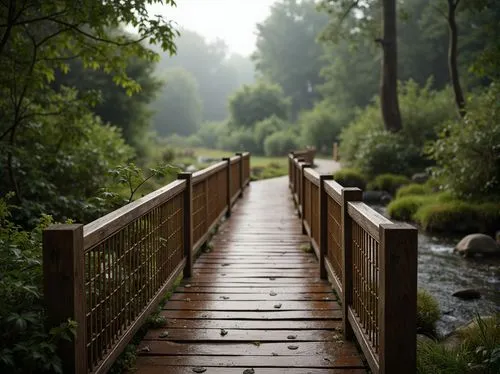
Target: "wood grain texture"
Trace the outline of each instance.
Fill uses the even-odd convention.
[[[212,242],[212,249],[207,253],[202,253],[193,267],[192,278],[181,283],[160,313],[168,320],[164,327],[149,331],[139,347],[140,356],[137,361],[137,373],[193,373],[193,367],[204,367],[207,373],[241,373],[248,368],[254,368],[256,373],[366,373],[362,357],[353,343],[343,341],[342,332],[341,308],[329,282],[319,278],[318,261],[312,253],[305,253],[301,248],[309,239],[301,234],[301,222],[296,217],[293,203],[287,193],[287,177],[253,183],[233,208],[230,219],[223,223]]]

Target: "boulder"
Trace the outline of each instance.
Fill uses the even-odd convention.
[[[429,177],[427,173],[417,173],[412,176],[411,180],[415,183],[423,184],[424,183],[429,179]]]
[[[483,255],[500,255],[500,246],[496,243],[494,239],[487,235],[483,234],[476,233],[465,236],[455,247],[455,251],[465,256],[480,254]]]
[[[456,292],[452,294],[452,296],[465,300],[469,300],[478,299],[481,297],[481,293],[478,290],[474,289],[465,289]]]
[[[463,342],[463,336],[469,331],[477,328],[478,324],[477,325],[477,320],[474,319],[458,327],[453,331],[444,337],[443,342],[444,347],[450,350],[453,349],[457,349]],[[493,322],[493,317],[489,316],[481,316],[481,318],[484,322],[489,323]]]
[[[390,194],[388,192],[384,191],[363,191],[363,201],[367,203],[381,203],[385,204],[389,202],[392,198]]]

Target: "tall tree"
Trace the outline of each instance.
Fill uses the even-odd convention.
[[[156,100],[152,105],[152,109],[155,113],[153,119],[154,126],[160,135],[168,136],[173,134],[184,135],[189,135],[197,131],[202,121],[202,102],[199,91],[197,82],[193,75],[186,70],[181,68],[174,68],[165,72],[163,78],[165,83]]]
[[[228,46],[221,40],[216,40],[208,43],[203,36],[195,32],[184,29],[176,39],[177,51],[176,55],[162,54],[156,69],[159,75],[171,68],[182,68],[191,73],[198,82],[199,90],[203,103],[203,119],[209,121],[219,121],[228,118],[228,109],[227,104],[229,96],[244,83],[253,83],[253,76],[250,82],[241,82],[239,69],[248,69],[249,59],[243,56],[233,57],[228,57]],[[243,66],[235,64],[239,60]]]
[[[289,116],[289,101],[284,95],[281,87],[275,84],[271,84],[265,81],[260,81],[253,85],[246,85],[234,93],[229,102],[231,117],[230,124],[235,127],[252,128],[258,122],[270,117],[274,116],[280,119],[287,120]]]
[[[113,77],[100,70],[85,70],[82,61],[78,59],[69,62],[70,71],[66,74],[57,72],[54,87],[64,86],[73,87],[79,91],[81,96],[90,94],[99,95],[99,101],[91,110],[100,117],[104,123],[109,123],[121,129],[126,142],[140,151],[139,145],[144,132],[148,130],[150,124],[151,116],[149,105],[154,99],[157,92],[161,86],[160,81],[153,76],[154,62],[138,59],[133,57],[128,60],[126,69],[127,75],[140,85],[141,90],[133,95],[127,95],[126,90],[121,87],[117,87],[113,81]]]
[[[447,0],[448,6],[448,11],[447,18],[449,29],[449,44],[448,61],[450,78],[454,92],[455,100],[460,116],[465,117],[465,100],[460,80],[458,69],[458,28],[456,20],[456,12],[460,0]]]
[[[292,116],[295,117],[300,110],[311,108],[315,99],[319,97],[317,86],[324,81],[320,76],[320,70],[325,65],[322,59],[323,51],[322,47],[316,40],[319,34],[327,24],[328,18],[326,14],[317,11],[315,0],[281,0],[272,6],[270,16],[263,22],[257,25],[257,50],[253,56],[256,63],[256,69],[267,79],[282,86],[285,95],[292,99]]]
[[[77,5],[71,0],[40,1],[36,0],[4,0],[0,4],[0,64],[2,71],[0,78],[0,152],[4,166],[1,180],[8,180],[8,188],[16,193],[18,204],[23,202],[23,190],[30,187],[17,182],[27,172],[21,168],[31,154],[26,151],[43,145],[44,137],[34,137],[34,142],[18,143],[19,138],[26,139],[25,134],[32,132],[49,118],[62,126],[68,126],[88,113],[88,105],[95,104],[95,96],[77,97],[72,90],[57,90],[49,84],[54,82],[56,71],[69,72],[69,61],[79,57],[85,69],[100,70],[112,75],[114,83],[124,88],[127,94],[131,95],[140,91],[140,85],[127,74],[128,61],[132,56],[151,61],[156,58],[156,54],[140,44],[145,38],[171,53],[175,52],[173,41],[175,30],[163,17],[149,16],[146,7],[154,3],[173,5],[173,0],[140,0],[132,2],[120,2],[120,6],[112,6],[107,2],[96,0],[80,0]],[[115,32],[122,24],[130,24],[138,29],[138,35],[131,36]]]
[[[402,124],[397,91],[397,69],[398,71],[397,58],[396,0],[383,0],[383,38],[378,40],[382,47],[383,51],[382,71],[380,95],[381,99],[381,111],[385,126],[388,131],[397,132],[402,129]]]

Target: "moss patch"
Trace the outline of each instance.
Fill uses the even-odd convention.
[[[393,196],[399,188],[410,183],[409,178],[403,175],[395,174],[381,174],[376,177],[368,184],[367,189],[370,190],[387,191]]]

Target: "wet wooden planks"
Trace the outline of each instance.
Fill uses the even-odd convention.
[[[254,182],[234,208],[231,219],[225,222],[212,242],[212,252],[202,254],[195,264],[193,278],[183,281],[161,312],[168,319],[165,328],[149,331],[139,347],[140,355],[137,361],[137,372],[142,374],[203,372],[208,373],[250,373],[263,374],[286,373],[292,374],[305,373],[365,373],[365,368],[361,356],[352,343],[342,341],[340,306],[328,283],[319,278],[318,264],[314,255],[303,251],[307,243],[287,190],[287,178],[280,178],[259,182]]]

